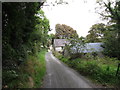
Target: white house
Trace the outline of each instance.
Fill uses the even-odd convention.
[[[63,50],[63,46],[64,48],[65,44],[69,44],[69,41],[66,39],[54,39],[54,43],[53,46],[55,51],[61,51],[62,53]]]

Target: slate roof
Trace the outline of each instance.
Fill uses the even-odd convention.
[[[54,46],[57,47],[65,46],[65,44],[70,44],[68,43],[70,42],[65,39],[54,39]]]

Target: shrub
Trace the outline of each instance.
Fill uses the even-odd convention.
[[[18,83],[18,86],[16,87],[21,88],[31,88],[35,87],[40,88],[42,84],[42,80],[45,74],[46,69],[45,64],[45,50],[42,50],[42,51],[37,54],[38,55],[32,56],[31,55],[27,58],[29,59],[25,61],[27,62],[24,62],[24,63],[20,68],[19,74],[20,73],[19,79],[17,79]]]
[[[118,67],[113,64],[113,66],[110,62],[110,64],[105,63],[105,59],[104,61],[105,58],[97,58],[100,60],[90,60],[80,59],[76,59],[72,60],[62,59],[62,61],[69,65],[71,67],[75,69],[83,75],[87,76],[98,82],[99,82],[105,85],[110,84],[115,86],[115,85],[119,86],[120,80],[119,81],[120,75],[117,77],[115,77],[116,72],[117,68]],[[102,61],[101,62],[101,63],[98,62]]]
[[[63,57],[62,54],[56,51],[52,50],[53,55],[59,59],[61,59]]]
[[[96,61],[80,61],[82,62],[77,65],[77,69],[78,71],[83,73],[85,75],[89,75],[87,76],[92,75],[93,78],[100,70],[100,68],[97,64]]]
[[[76,54],[71,54],[70,59],[71,60],[78,58],[81,58],[83,54],[84,53],[74,53]]]
[[[64,57],[60,54],[59,53],[55,53],[55,56],[58,57],[58,58],[69,66],[73,68],[79,72],[79,73],[88,77],[104,85],[113,85],[119,87],[120,83],[120,75],[116,76],[118,77],[115,76],[117,68],[117,64],[120,62],[115,58],[103,57],[104,58],[96,57],[97,58],[91,57],[87,57],[87,59],[85,58],[79,58],[75,59],[77,58],[73,59],[72,57],[72,59]],[[86,55],[90,56],[89,54]],[[90,60],[87,60],[88,59]]]

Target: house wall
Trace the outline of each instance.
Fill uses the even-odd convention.
[[[59,51],[62,52],[63,51],[62,47],[55,47],[55,51]]]

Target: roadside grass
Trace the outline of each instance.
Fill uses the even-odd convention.
[[[42,85],[42,81],[46,71],[46,66],[45,57],[45,53],[47,52],[43,51],[38,54],[38,58],[39,58],[37,63],[35,64],[39,63],[39,65],[37,66],[35,66],[35,71],[36,69],[35,73],[34,78],[35,83],[35,87],[40,87]]]
[[[43,50],[35,55],[29,55],[26,61],[19,67],[19,72],[18,70],[19,74],[18,72],[18,77],[13,79],[12,81],[11,79],[11,83],[9,83],[8,87],[11,88],[17,88],[15,87],[20,88],[40,88],[42,85],[42,81],[46,71],[46,67],[45,56],[46,50]]]
[[[71,60],[68,59],[70,58],[63,57],[59,52],[59,54],[54,52],[53,54],[62,61],[72,68],[76,70],[81,74],[91,79],[95,82],[102,84],[104,86],[109,86],[120,87],[120,72],[117,77],[116,75],[117,67],[117,65],[119,61],[120,60],[118,60],[115,58],[103,57],[105,58],[99,58],[99,57],[87,59],[82,58],[78,58]]]

